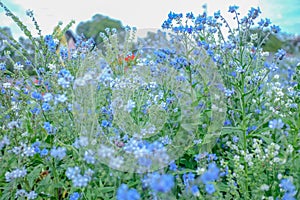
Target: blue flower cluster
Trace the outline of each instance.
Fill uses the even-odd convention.
[[[81,175],[81,169],[77,166],[73,167],[69,167],[66,171],[66,175],[70,180],[71,178],[74,187],[86,187],[91,180],[92,180],[92,176],[94,173],[94,171],[90,169],[87,169],[84,174],[85,175]]]
[[[57,45],[57,44],[53,38],[53,36],[51,35],[46,35],[44,39],[45,42],[47,46],[50,51],[51,52],[55,53]]]
[[[129,189],[127,185],[125,184],[121,184],[117,191],[117,197],[116,195],[117,200],[138,200],[140,199],[140,195],[136,189]]]
[[[211,194],[215,192],[215,188],[212,182],[217,181],[219,177],[219,173],[220,171],[216,164],[217,163],[210,163],[206,172],[202,174],[201,178],[200,178],[201,180],[205,185],[206,192],[209,194]]]
[[[169,174],[160,174],[156,172],[153,173],[148,175],[144,177],[143,182],[143,187],[147,187],[151,189],[153,193],[167,193],[171,191],[175,184],[173,175]]]
[[[20,169],[16,169],[10,172],[6,172],[5,174],[5,178],[7,182],[9,182],[13,181],[13,180],[18,178],[25,177],[27,174],[27,170],[24,168]]]
[[[296,200],[295,196],[297,193],[296,189],[292,182],[291,183],[290,179],[282,179],[280,183],[280,187],[285,191],[284,197],[283,195],[282,200]]]

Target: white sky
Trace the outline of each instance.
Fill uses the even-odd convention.
[[[25,11],[29,9],[33,10],[36,18],[44,34],[50,33],[60,20],[66,24],[73,19],[77,22],[72,28],[74,31],[78,22],[89,20],[94,14],[99,13],[122,21],[123,25],[135,26],[139,29],[148,28],[160,28],[170,11],[183,13],[192,12],[195,14],[203,13],[202,5],[207,3],[207,8],[209,15],[218,10],[220,10],[223,15],[228,16],[227,12],[229,5],[239,5],[239,10],[242,14],[246,14],[250,7],[257,7],[259,4],[259,0],[175,0],[0,0],[5,4],[30,27],[32,27],[29,19],[25,15]],[[20,36],[14,23],[0,10],[0,26],[10,26],[15,36]]]

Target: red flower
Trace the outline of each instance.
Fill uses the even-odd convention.
[[[40,83],[38,79],[34,79],[34,83],[35,85],[39,85]]]
[[[134,60],[135,59],[135,55],[133,54],[129,55],[125,58],[126,63],[127,62],[129,62]]]

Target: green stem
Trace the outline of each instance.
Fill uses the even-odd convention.
[[[245,77],[243,73],[242,75],[242,81],[241,96],[241,100],[242,118],[242,122],[243,140],[243,148],[245,155],[247,151],[247,129],[246,112],[246,105],[244,91],[245,81]],[[249,199],[248,192],[248,166],[244,156],[244,160],[245,182],[245,187],[246,191],[245,195],[245,199]]]

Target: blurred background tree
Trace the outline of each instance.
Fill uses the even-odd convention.
[[[124,31],[124,28],[121,22],[121,21],[109,18],[109,17],[101,15],[102,14],[97,14],[93,16],[91,20],[79,23],[76,29],[76,34],[79,35],[83,34],[86,38],[90,38],[92,37],[95,41],[98,48],[102,41],[102,39],[99,34],[101,32],[105,33],[106,34],[105,30],[106,28],[110,28],[110,29],[114,28],[119,32]]]

